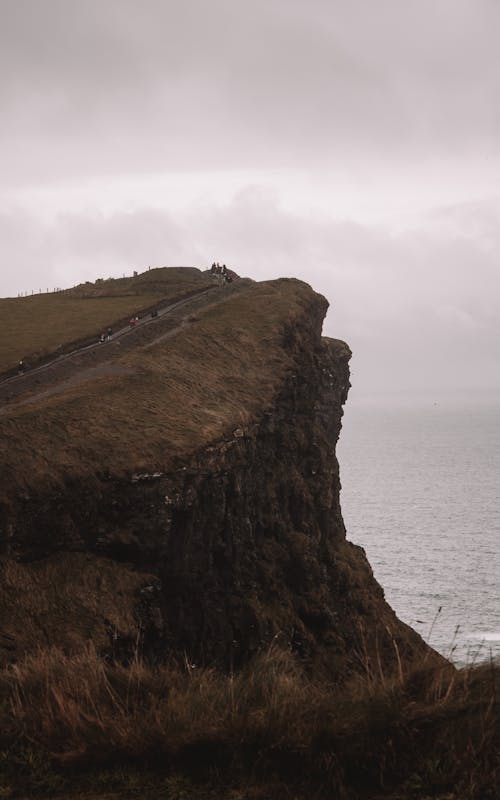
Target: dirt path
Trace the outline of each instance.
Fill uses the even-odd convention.
[[[186,299],[183,299],[165,306],[161,306],[161,300],[158,305],[157,310],[157,316],[153,318],[149,315],[138,319],[134,326],[128,324],[113,332],[110,338],[105,340],[104,342],[96,341],[90,344],[77,347],[70,352],[54,356],[51,360],[30,369],[23,373],[4,378],[0,382],[2,386],[22,381],[23,379],[37,374],[53,366],[73,357],[74,355],[96,349],[102,349],[107,345],[127,335],[133,334],[135,330],[146,325],[154,324],[164,315],[170,313],[174,310],[187,304],[203,295],[216,290],[216,287],[210,287],[200,291]],[[107,329],[107,324],[102,328]]]
[[[157,307],[157,314],[154,318],[149,314],[138,321],[134,327],[128,324],[115,331],[109,340],[82,346],[70,352],[56,356],[51,360],[22,374],[9,377],[0,382],[0,417],[9,414],[14,406],[33,403],[42,398],[53,395],[97,377],[106,377],[130,372],[128,368],[110,363],[117,355],[137,346],[148,348],[178,333],[180,329],[190,324],[189,317],[194,311],[203,310],[226,301],[249,286],[251,282],[241,278],[237,283],[225,288],[217,286],[202,290],[187,298],[161,306],[161,300]]]

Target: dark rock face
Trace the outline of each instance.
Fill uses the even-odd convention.
[[[321,326],[327,303],[317,295],[300,323],[286,331],[284,346],[290,353],[292,366],[273,403],[250,425],[232,430],[225,439],[162,472],[133,474],[128,481],[100,475],[89,485],[71,485],[57,497],[20,497],[3,515],[4,552],[21,560],[52,559],[60,551],[85,551],[92,559],[105,559],[145,577],[126,601],[134,607],[126,630],[114,630],[114,640],[141,642],[145,655],[159,658],[175,655],[197,664],[214,664],[225,669],[239,666],[274,641],[296,652],[307,667],[339,681],[355,671],[392,668],[401,660],[416,658],[427,649],[419,636],[396,618],[373,577],[363,550],[347,542],[339,503],[340,483],[335,448],[341,426],[342,404],[347,400],[350,350],[343,342],[321,338]]]

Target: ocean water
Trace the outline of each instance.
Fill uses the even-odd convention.
[[[385,590],[386,598],[400,618],[412,626],[438,651],[458,664],[477,663],[500,656],[500,403],[411,401],[347,401],[337,452],[342,485],[341,502],[348,539],[364,547],[376,578]]]

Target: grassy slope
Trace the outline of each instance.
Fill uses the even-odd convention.
[[[21,298],[0,299],[0,317],[5,335],[0,341],[0,373],[16,365],[21,358],[29,359],[32,354],[42,355],[54,351],[62,344],[91,336],[97,337],[101,330],[121,319],[150,306],[162,299],[167,299],[197,288],[212,285],[209,278],[196,270],[174,268],[151,270],[135,278],[102,281],[95,284],[83,284],[64,293],[50,293]]]
[[[134,612],[138,591],[153,578],[148,574],[98,556],[89,557],[86,553],[63,552],[54,557],[26,564],[0,557],[0,640],[2,664],[8,661],[9,654],[17,659],[25,652],[34,652],[48,643],[60,646],[67,653],[77,652],[90,640],[98,650],[110,648],[110,628],[121,632],[122,636],[136,638],[138,627]]]
[[[426,662],[393,680],[361,678],[341,692],[304,676],[299,665],[289,653],[273,648],[237,674],[226,676],[211,670],[162,666],[153,669],[138,661],[127,667],[103,662],[92,649],[69,658],[59,650],[43,651],[0,673],[0,796],[9,798],[24,784],[25,796],[35,797],[40,792],[71,798],[78,789],[90,798],[106,797],[106,790],[116,789],[120,798],[139,797],[202,800],[211,797],[244,799],[315,798],[418,800],[497,800],[500,720],[497,693],[499,669],[489,665],[457,673],[451,666],[432,667]]]
[[[309,286],[298,281],[281,280],[251,286],[244,292],[196,314],[182,332],[147,348],[137,348],[114,358],[113,364],[122,366],[126,374],[92,379],[34,403],[9,405],[0,417],[0,455],[10,487],[25,480],[62,481],[69,475],[95,474],[96,466],[112,473],[141,469],[162,469],[177,455],[193,451],[249,420],[257,409],[269,402],[289,363],[282,344],[285,325],[295,320],[314,297]]]

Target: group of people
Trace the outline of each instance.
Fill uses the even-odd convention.
[[[103,343],[107,341],[110,341],[113,335],[113,331],[111,327],[108,327],[106,331],[101,332],[99,336],[99,343]],[[129,321],[129,325],[130,329],[134,329],[139,321],[139,315],[133,315]],[[158,316],[158,310],[154,308],[151,312],[151,317],[154,318]]]
[[[231,283],[233,279],[232,275],[224,263],[222,266],[217,262],[214,262],[211,267],[211,274],[220,280],[222,284],[227,283]]]
[[[99,334],[98,341],[100,343],[109,342],[113,336],[113,329],[109,327],[104,331]],[[18,362],[17,373],[18,375],[22,375],[29,369],[29,365],[22,359]],[[133,329],[139,321],[139,315],[134,315],[129,322],[130,328]],[[154,308],[151,312],[151,317],[155,319],[158,315],[158,310]],[[61,345],[58,349],[62,349]]]
[[[99,337],[99,341],[100,343],[104,343],[106,341],[110,341],[112,337],[113,333],[112,327],[108,327],[106,332],[101,332],[100,336]]]

